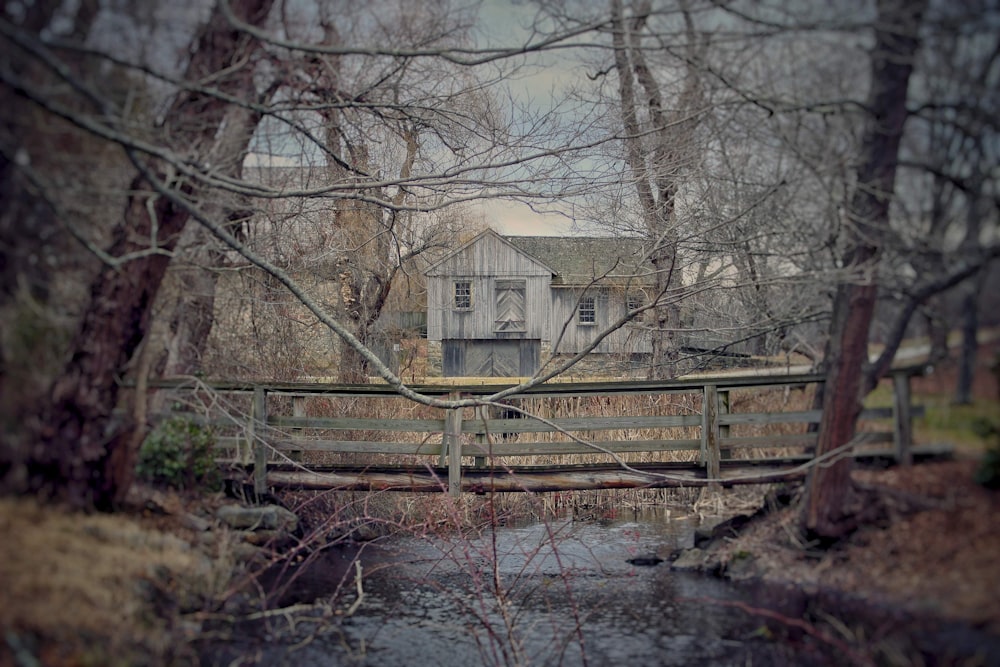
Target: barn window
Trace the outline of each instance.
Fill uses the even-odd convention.
[[[578,323],[582,325],[591,325],[596,324],[596,304],[594,296],[585,296],[580,299],[578,307]]]
[[[495,332],[525,331],[526,314],[525,281],[521,280],[498,280],[495,284],[495,299],[496,311]]]
[[[454,281],[454,309],[463,310],[471,309],[472,305],[472,285],[471,281]]]
[[[632,312],[641,308],[644,304],[644,299],[642,293],[629,293],[627,296],[627,311]]]

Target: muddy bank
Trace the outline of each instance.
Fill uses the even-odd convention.
[[[735,517],[699,534],[691,547],[679,549],[670,555],[670,568],[758,586],[763,606],[781,610],[790,618],[817,618],[813,610],[836,610],[838,617],[864,629],[868,643],[895,636],[908,638],[917,654],[939,665],[974,657],[986,659],[983,664],[1000,664],[1000,606],[996,556],[1000,551],[1000,496],[973,483],[974,461],[951,461],[877,471],[856,470],[854,478],[863,492],[868,520],[846,539],[826,549],[802,542],[796,529],[795,488],[770,502],[755,515]]]

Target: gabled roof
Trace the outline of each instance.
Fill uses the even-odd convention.
[[[635,238],[526,236],[503,236],[505,240],[520,250],[553,269],[554,277],[553,284],[582,285],[601,278],[617,283],[628,280],[642,284],[649,281],[653,268],[646,256],[643,240]]]
[[[437,268],[478,242],[485,236],[490,235],[521,253],[552,273],[552,285],[587,285],[599,278],[602,282],[646,284],[650,282],[653,268],[648,260],[642,239],[634,238],[542,236],[505,236],[488,229],[478,235],[427,268],[424,272],[427,276],[437,275]]]
[[[498,241],[509,246],[515,251],[528,256],[530,260],[537,264],[543,269],[555,275],[555,271],[543,261],[525,252],[510,242],[509,237],[505,237],[500,235],[492,229],[487,229],[476,236],[425,269],[424,275],[431,276],[436,275],[438,267],[446,263],[453,258],[467,250],[470,247],[481,241],[485,236],[492,236]]]

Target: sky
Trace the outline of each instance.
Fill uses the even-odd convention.
[[[586,233],[567,216],[556,213],[539,213],[525,204],[490,199],[475,205],[476,210],[488,224],[501,233],[516,235],[568,235]],[[529,35],[527,29],[536,11],[529,3],[516,0],[484,0],[481,5],[479,19],[481,26],[480,44],[511,46],[525,42]],[[553,90],[571,79],[573,73],[563,64],[553,59],[550,65],[525,71],[515,80],[509,83],[511,95],[516,99],[544,107],[552,104]],[[267,164],[278,166],[293,166],[302,161],[303,157],[250,154],[246,166],[260,166]],[[257,151],[267,148],[263,142],[257,142]]]
[[[483,212],[491,227],[504,234],[519,235],[543,235],[562,236],[582,233],[570,216],[556,213],[545,214],[536,212],[526,205],[517,202],[489,201],[484,204]],[[488,42],[506,46],[523,43],[528,35],[527,29],[537,10],[529,2],[514,0],[483,0],[479,14],[483,35]],[[551,104],[553,89],[565,83],[571,74],[564,66],[553,58],[549,66],[528,72],[509,84],[512,95],[520,100],[531,100],[534,104],[542,106]]]

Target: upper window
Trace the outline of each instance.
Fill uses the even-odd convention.
[[[642,293],[629,293],[627,296],[627,311],[632,312],[641,308],[644,304],[644,299]]]
[[[496,309],[495,332],[516,332],[525,331],[526,308],[525,291],[525,280],[497,280],[495,286],[495,303]]]
[[[578,309],[578,323],[582,325],[591,325],[596,324],[596,301],[594,296],[582,296],[579,302]]]
[[[464,280],[454,282],[454,309],[463,310],[471,309],[472,305],[472,285],[471,281]]]

